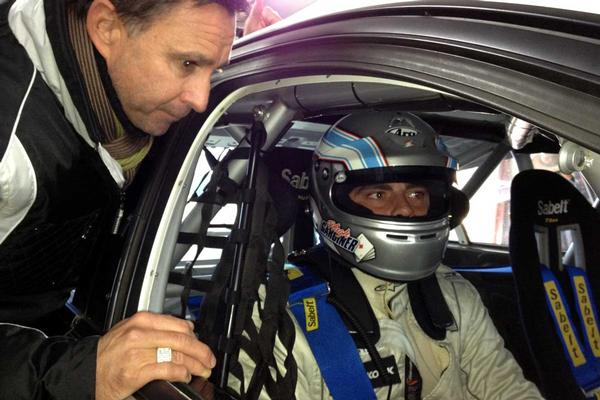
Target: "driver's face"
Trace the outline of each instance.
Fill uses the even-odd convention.
[[[354,202],[369,209],[376,215],[389,216],[417,217],[427,215],[430,203],[430,198],[428,189],[424,186],[412,183],[393,182],[389,183],[360,186],[353,189],[349,194],[350,199]]]

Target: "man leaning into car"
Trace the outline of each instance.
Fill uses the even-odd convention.
[[[0,103],[0,355],[0,398],[124,399],[152,380],[189,381],[192,376],[208,376],[216,361],[210,349],[196,339],[191,323],[173,317],[140,312],[116,325],[103,336],[77,340],[60,336],[47,338],[41,331],[25,326],[45,326],[39,322],[63,307],[82,270],[96,267],[104,244],[111,236],[124,192],[153,143],[153,137],[163,135],[173,123],[192,111],[203,112],[207,105],[212,71],[227,63],[234,35],[236,12],[245,9],[247,0],[10,0],[0,2],[0,84],[4,91]],[[255,2],[245,29],[250,32],[275,21],[279,17],[259,0]]]

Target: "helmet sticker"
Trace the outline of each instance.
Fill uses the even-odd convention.
[[[357,262],[371,260],[375,258],[375,250],[373,244],[369,241],[365,235],[361,233],[357,238],[358,240],[358,244],[354,252],[354,255]]]
[[[397,136],[408,137],[416,136],[420,133],[419,132],[411,128],[401,127],[394,127],[386,130],[385,133],[392,134]]]
[[[362,233],[357,237],[352,237],[350,228],[343,229],[339,223],[330,219],[321,221],[320,230],[321,234],[332,242],[337,246],[351,253],[353,253],[357,262],[369,260],[375,258],[375,249],[371,242]]]
[[[419,132],[416,128],[412,122],[405,118],[394,117],[390,122],[385,132],[386,134],[390,134],[403,137],[413,137],[419,135]]]
[[[324,237],[328,239],[338,246],[350,252],[354,252],[355,249],[358,243],[358,239],[351,236],[351,232],[350,228],[344,229],[341,228],[340,224],[332,220],[323,220],[320,227],[320,230]]]

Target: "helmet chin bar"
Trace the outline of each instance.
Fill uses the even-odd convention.
[[[313,219],[314,225],[326,246],[345,260],[349,266],[358,268],[367,273],[382,279],[397,281],[411,281],[421,279],[434,273],[440,264],[446,248],[450,228],[447,216],[433,221],[406,222],[384,221],[374,220],[369,218],[353,216],[348,214],[337,220],[327,215],[322,216],[315,206],[314,200],[311,196],[311,206],[313,210]],[[326,210],[327,206],[320,209]],[[346,223],[341,221],[351,221]]]

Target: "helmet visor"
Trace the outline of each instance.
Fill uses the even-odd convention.
[[[403,221],[427,221],[441,218],[448,214],[450,205],[449,196],[450,187],[454,177],[454,171],[448,168],[436,167],[385,167],[344,172],[345,176],[338,178],[332,188],[332,198],[335,205],[345,212],[362,217]]]

